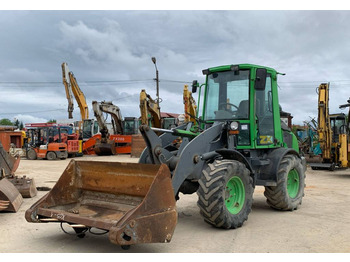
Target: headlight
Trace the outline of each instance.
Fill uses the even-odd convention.
[[[230,129],[234,131],[237,130],[238,130],[239,124],[238,122],[231,122],[230,127]]]

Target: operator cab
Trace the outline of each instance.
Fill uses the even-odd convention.
[[[203,120],[206,122],[226,121],[231,122],[238,122],[232,125],[237,127],[238,135],[237,146],[260,146],[274,145],[276,141],[274,118],[274,107],[272,91],[273,86],[272,75],[277,72],[250,65],[241,66],[229,66],[204,70],[203,73],[207,75],[207,87],[204,96],[206,106],[203,111]],[[257,130],[257,139],[254,139],[255,135],[251,135],[252,130]]]

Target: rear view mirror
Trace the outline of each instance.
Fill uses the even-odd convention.
[[[196,93],[198,85],[198,81],[196,80],[195,79],[192,83],[192,93]]]
[[[264,68],[258,68],[256,71],[255,88],[257,90],[265,90],[266,80],[267,74],[267,70]]]

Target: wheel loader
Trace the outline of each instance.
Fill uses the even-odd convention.
[[[177,222],[176,202],[184,194],[197,193],[199,209],[204,221],[217,228],[232,229],[241,227],[247,219],[252,207],[254,187],[264,185],[267,204],[277,210],[295,210],[301,205],[304,194],[306,161],[299,154],[297,139],[291,131],[281,125],[277,83],[278,72],[271,68],[249,64],[239,64],[214,67],[203,70],[207,82],[199,87],[204,91],[201,117],[194,116],[198,125],[189,122],[172,130],[153,128],[143,124],[140,129],[147,146],[141,155],[138,163],[128,163],[81,161],[72,160],[57,183],[50,192],[26,211],[25,217],[28,222],[45,223],[49,222],[66,223],[81,237],[89,230],[97,228],[108,233],[110,241],[125,248],[138,243],[170,242]],[[193,94],[199,85],[195,81],[192,88]]]

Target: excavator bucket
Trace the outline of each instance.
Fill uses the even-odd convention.
[[[14,176],[16,177],[9,177],[8,180],[15,186],[22,196],[24,198],[31,198],[37,195],[37,189],[35,184],[34,179],[27,178],[26,176],[20,177]]]
[[[102,143],[101,140],[97,139],[96,142],[94,149],[95,153],[100,156],[105,155],[114,155],[116,154],[115,141],[113,140],[107,140],[107,142],[106,143]]]
[[[15,176],[14,174],[18,167],[20,162],[20,156],[18,155],[14,156],[14,157],[7,153],[0,142],[0,169],[1,167],[0,174],[0,180],[2,176],[6,178],[16,187],[13,193],[15,195],[19,192],[21,193],[22,197],[29,198],[36,196],[37,190],[35,186],[34,179],[30,179],[25,176],[21,177]]]
[[[23,199],[20,193],[12,183],[10,182],[5,178],[4,178],[0,180],[0,211],[2,211],[17,212],[23,202]]]
[[[12,175],[17,169],[19,165],[20,159],[19,155],[17,155],[14,157],[7,153],[0,141],[0,166],[5,175]]]
[[[170,171],[166,165],[151,165],[145,164],[71,160],[65,171],[50,192],[26,211],[25,217],[28,222],[67,222],[78,233],[83,229],[96,228],[108,231],[110,241],[115,244],[123,246],[128,246],[139,243],[170,242],[177,222],[177,213],[175,207],[175,198],[172,187]]]

